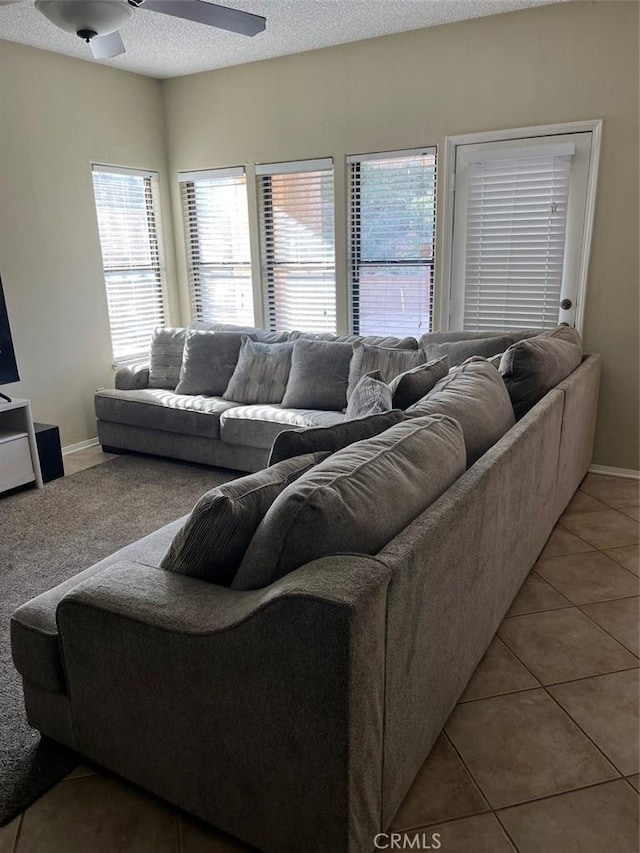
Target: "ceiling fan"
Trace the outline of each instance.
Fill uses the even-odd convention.
[[[35,8],[56,26],[67,32],[74,33],[87,42],[94,59],[111,59],[125,52],[125,47],[118,30],[138,8],[142,7],[146,10],[156,12],[249,36],[253,36],[265,29],[266,21],[264,17],[201,0],[35,0]],[[13,4],[22,0],[0,0],[0,6]]]

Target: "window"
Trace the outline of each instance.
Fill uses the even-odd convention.
[[[431,330],[433,307],[433,280],[435,211],[436,152],[434,148],[348,157],[350,173],[350,236],[349,281],[351,305],[351,323],[353,332],[364,335],[421,335]]]
[[[259,189],[261,246],[263,283],[267,301],[267,311],[270,327],[275,330],[301,329],[313,332],[336,332],[336,326],[333,163],[331,159],[257,166]]]
[[[181,174],[180,178],[186,238],[188,275],[193,314],[196,319],[243,325],[253,325],[254,319],[246,179],[243,167]]]
[[[133,361],[148,354],[150,336],[153,328],[165,322],[163,295],[163,262],[160,238],[158,203],[158,175],[154,173],[100,166],[93,166],[93,184],[104,273],[114,361],[118,364]]]
[[[510,328],[552,328],[560,322],[575,323],[583,249],[591,141],[590,132],[461,145],[456,150],[450,328],[476,331]]]

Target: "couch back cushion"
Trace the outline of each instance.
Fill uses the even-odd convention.
[[[187,332],[182,328],[156,328],[152,335],[150,349],[150,363],[148,387],[174,390],[179,382],[185,341]]]
[[[556,330],[516,343],[509,347],[502,357],[499,368],[512,403],[516,419],[520,419],[550,390],[580,365],[583,355],[581,346],[576,342],[578,333],[565,326],[563,331]]]
[[[505,384],[498,370],[484,359],[478,358],[452,369],[447,376],[437,383],[429,394],[406,411],[407,417],[422,417],[426,415],[444,414],[456,419],[461,425],[465,441],[467,456],[467,466],[471,465],[505,434],[515,423],[514,414]]]
[[[313,341],[299,339],[294,342],[290,374],[282,404],[283,408],[304,409],[317,409],[327,411],[342,411],[347,405],[347,389],[352,351],[352,344],[330,341]]]
[[[389,383],[400,374],[427,362],[423,350],[406,350],[394,348],[375,346],[358,341],[353,344],[353,355],[350,366],[347,398],[350,397],[361,377],[374,371],[379,371],[383,381]]]
[[[333,453],[356,442],[376,436],[403,420],[403,413],[398,410],[346,421],[329,426],[311,427],[281,432],[274,440],[269,461],[270,466],[284,459],[304,454],[323,451]]]
[[[199,330],[189,330],[186,335],[179,383],[175,389],[177,394],[220,396],[224,393],[233,374],[237,363],[243,335],[236,332],[218,332]]]
[[[448,356],[451,366],[456,366],[461,364],[469,358],[476,355],[489,358],[505,351],[513,342],[513,338],[507,335],[495,335],[497,336],[432,344],[425,344],[424,350],[428,359],[433,359],[443,356]]]
[[[375,554],[444,492],[465,471],[466,457],[462,432],[458,423],[444,416],[403,421],[373,438],[353,444],[338,451],[306,473],[276,499],[253,537],[233,583],[233,588],[245,590],[264,587],[302,565],[324,556],[339,553]]]
[[[328,455],[327,453],[313,453],[286,460],[260,471],[221,485],[204,494],[198,501],[182,527],[175,536],[160,565],[164,569],[228,587],[234,577],[254,533],[275,499],[286,487]]]
[[[404,410],[426,395],[437,383],[448,374],[450,364],[447,355],[413,368],[397,376],[389,383],[393,398],[393,407]]]
[[[245,404],[274,404],[282,401],[286,388],[290,371],[293,342],[275,343],[265,343],[251,340],[248,336],[243,335],[237,364],[226,390],[222,396],[227,400]]]
[[[417,340],[412,337],[399,338],[392,336],[362,336],[354,334],[346,334],[338,335],[330,333],[310,333],[295,330],[289,333],[289,340],[299,340],[297,339],[331,341],[352,343],[359,342],[366,344],[390,348],[415,350],[419,349]]]
[[[189,329],[208,331],[216,331],[235,332],[248,334],[254,340],[266,343],[279,343],[289,341],[289,334],[285,331],[271,331],[258,327],[219,323],[214,322],[210,323],[203,321],[195,320],[190,322]]]

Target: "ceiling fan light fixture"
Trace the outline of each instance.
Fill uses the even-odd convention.
[[[76,34],[92,32],[95,36],[104,36],[115,32],[129,19],[133,10],[126,0],[35,0],[35,8],[55,25],[64,31]]]

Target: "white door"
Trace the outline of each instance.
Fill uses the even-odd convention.
[[[448,328],[477,331],[516,328],[552,328],[560,322],[575,325],[578,305],[592,139],[591,131],[567,134],[456,146],[451,285]]]

